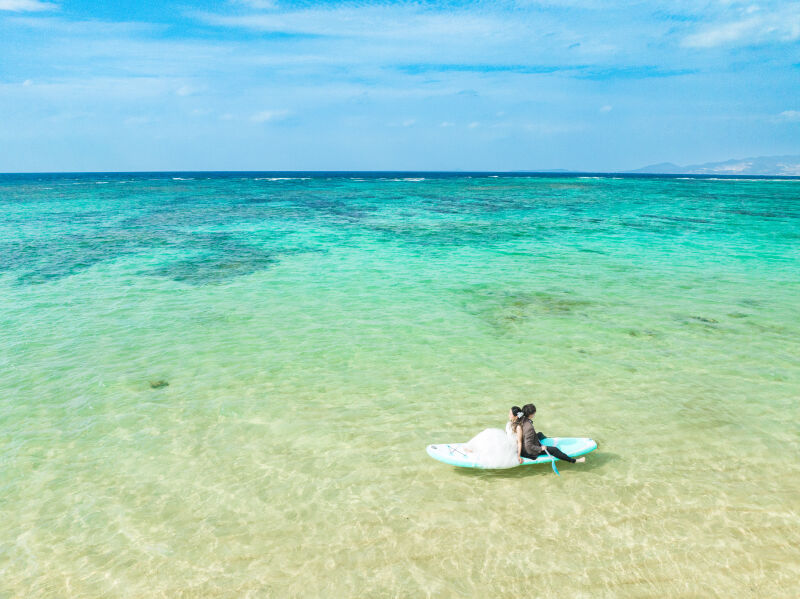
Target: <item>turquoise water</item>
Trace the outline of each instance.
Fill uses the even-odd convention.
[[[0,506],[0,597],[79,597],[442,597],[530,595],[584,597],[700,596],[797,597],[800,587],[800,181],[631,178],[436,176],[121,175],[0,176]],[[501,473],[461,471],[430,460],[425,444],[465,440],[488,426],[502,426],[510,405],[535,402],[538,428],[554,436],[591,436],[601,445],[582,465],[518,469]]]

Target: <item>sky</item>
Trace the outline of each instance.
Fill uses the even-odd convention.
[[[284,2],[280,0],[236,0],[209,2],[138,1],[0,0],[0,172],[199,170],[541,170],[617,171],[668,161],[681,165],[763,155],[800,154],[800,1],[739,2],[732,0],[653,2],[590,0],[435,2]]]

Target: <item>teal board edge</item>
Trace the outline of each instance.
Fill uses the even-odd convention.
[[[429,456],[443,463],[459,467],[482,469],[489,469],[469,459],[469,455],[461,450],[465,443],[441,443],[427,446],[426,450]],[[591,439],[585,438],[558,437],[543,439],[542,445],[551,447],[555,446],[571,457],[576,458],[587,454],[597,449],[597,443]],[[523,462],[518,466],[528,466],[538,464],[549,463],[560,460],[545,454],[533,460],[523,457]]]

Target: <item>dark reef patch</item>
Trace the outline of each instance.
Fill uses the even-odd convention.
[[[17,271],[17,284],[41,284],[56,281],[82,272],[98,264],[136,253],[158,251],[197,252],[194,256],[168,264],[146,273],[166,277],[196,285],[219,282],[267,268],[276,262],[278,254],[297,253],[297,250],[266,250],[241,241],[237,233],[175,230],[134,225],[128,219],[125,226],[109,227],[82,234],[66,234],[51,238],[35,238],[30,240],[0,243],[0,271]],[[272,246],[278,240],[270,239]]]
[[[356,223],[368,218],[379,209],[379,205],[375,203],[373,196],[345,194],[333,199],[329,195],[313,194],[305,194],[296,198],[293,204],[294,208],[303,219],[318,218],[339,223]]]
[[[18,284],[41,284],[64,278],[83,271],[99,263],[136,251],[139,243],[124,231],[119,234],[108,231],[102,231],[95,234],[71,234],[52,238],[34,239],[27,241],[0,243],[0,270],[21,271],[17,278]]]
[[[151,380],[149,383],[150,388],[153,389],[161,389],[166,387],[169,386],[169,382],[165,380],[161,379],[157,380]]]
[[[718,320],[711,318],[699,316],[691,316],[690,318],[695,321],[700,322],[706,324],[718,324],[719,322]]]
[[[758,211],[743,209],[729,209],[724,212],[746,216],[750,216],[762,218],[796,218],[800,217],[800,213],[796,212],[782,211],[783,212],[762,211]]]
[[[716,331],[721,332],[724,330],[717,319],[701,316],[693,315],[687,316],[684,314],[673,314],[673,319],[685,326],[695,327],[699,327],[703,330],[710,332]]]
[[[763,306],[764,302],[761,300],[746,298],[744,298],[739,301],[739,304],[744,306],[751,307],[758,307]]]
[[[448,220],[444,219],[410,220],[404,222],[386,223],[367,225],[368,229],[382,236],[384,241],[419,247],[449,249],[460,247],[486,247],[510,243],[539,236],[545,227],[537,223],[506,220],[479,220],[474,218],[469,220]]]
[[[659,336],[658,332],[648,329],[639,330],[637,329],[628,329],[628,335],[632,337],[647,337],[651,338]]]
[[[688,217],[679,217],[662,215],[650,214],[641,214],[641,217],[647,218],[651,218],[659,220],[668,222],[683,223],[687,223],[708,224],[713,222],[707,219]]]
[[[482,286],[464,289],[461,301],[465,311],[483,320],[499,333],[504,334],[511,333],[519,326],[535,318],[567,316],[574,316],[596,306],[595,302],[573,296],[570,291],[556,292],[539,291],[533,292],[490,288]]]
[[[235,244],[228,242],[223,249],[202,252],[197,256],[173,262],[147,272],[146,274],[168,278],[172,280],[197,286],[202,285],[223,283],[233,278],[254,273],[269,267],[277,262],[277,258],[268,252],[255,247],[243,244]]]

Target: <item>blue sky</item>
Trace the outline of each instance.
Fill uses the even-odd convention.
[[[114,170],[505,170],[558,168],[609,171],[668,161],[685,164],[756,155],[800,154],[800,2],[675,1],[670,3],[579,0],[464,2],[288,2],[265,0],[237,0],[210,2],[117,2],[0,0],[0,172]]]

